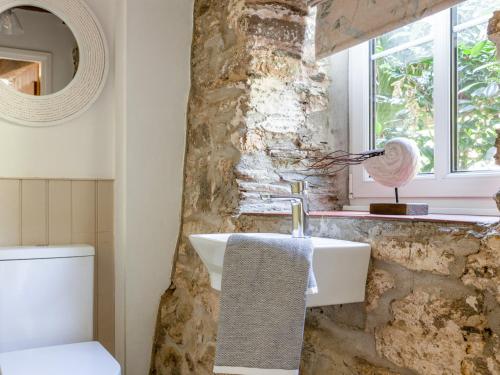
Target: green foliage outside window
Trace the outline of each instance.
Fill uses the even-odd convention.
[[[433,98],[433,69],[432,42],[424,45],[386,56],[375,61],[375,99],[376,103],[374,121],[375,147],[381,148],[387,140],[396,137],[406,137],[416,141],[420,149],[422,157],[422,166],[421,173],[432,172],[434,167],[434,131]],[[377,49],[383,48],[379,43]]]
[[[397,136],[403,136],[416,140],[422,154],[422,172],[432,172],[434,167],[434,157],[433,54],[432,41],[417,46],[408,48],[374,60],[374,75],[375,79],[374,98],[375,103],[373,121],[376,148],[382,147],[387,140]],[[484,32],[485,24],[461,31],[457,34],[456,51],[456,122],[455,126],[456,148],[456,169],[461,171],[490,169],[493,165],[495,134],[494,126],[499,126],[500,102],[499,98],[500,86],[500,65],[495,57],[495,45],[487,40]],[[390,38],[377,38],[375,42],[375,53],[381,52],[387,49],[386,43],[400,36],[396,31]]]
[[[458,36],[457,53],[457,79],[458,83],[457,102],[457,150],[456,166],[458,170],[473,170],[486,169],[493,166],[494,147],[496,136],[495,126],[500,125],[500,103],[499,96],[500,74],[500,65],[495,57],[496,48],[494,44],[487,40],[474,41],[467,38],[464,32]]]

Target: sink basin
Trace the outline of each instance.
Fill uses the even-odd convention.
[[[358,302],[364,301],[365,295],[365,288],[371,249],[370,244],[325,238],[311,237],[314,246],[313,265],[319,293],[307,296],[307,306],[311,307]],[[189,236],[190,242],[208,269],[212,288],[221,290],[221,284],[224,254],[230,233],[218,233],[216,234],[194,234]],[[243,235],[270,238],[286,238],[290,235],[270,233],[246,233]]]

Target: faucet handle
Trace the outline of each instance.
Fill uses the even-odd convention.
[[[308,182],[306,181],[295,181],[291,182],[291,190],[292,194],[301,194],[308,190]]]

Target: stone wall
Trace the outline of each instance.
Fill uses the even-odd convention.
[[[423,222],[408,222],[325,218],[312,220],[313,235],[371,243],[372,256],[365,303],[308,309],[301,375],[332,374],[404,374],[445,375],[500,374],[500,225],[446,224]],[[287,232],[290,223],[277,223],[274,218],[242,217],[238,229],[245,231],[259,228],[274,231]]]
[[[188,141],[186,168],[186,209],[204,209],[206,204],[212,206],[211,211],[228,213],[262,211],[264,206],[257,193],[265,191],[280,193],[288,192],[288,181],[303,178],[302,166],[294,164],[295,158],[302,156],[305,149],[327,149],[330,130],[324,123],[328,107],[328,80],[323,68],[312,61],[313,52],[304,47],[311,36],[313,17],[307,17],[307,8],[299,1],[275,1],[249,0],[213,1],[196,1],[192,62],[192,88],[189,108]],[[313,206],[334,209],[340,206],[334,177],[328,178],[308,178],[313,186],[312,196]],[[266,202],[266,209],[283,210],[289,208],[284,202],[269,206]]]
[[[396,374],[447,375],[500,374],[500,225],[449,224],[329,218],[311,220],[313,235],[365,242],[372,244],[372,257],[364,303],[308,308],[301,368],[301,375],[345,374],[382,375]],[[211,290],[207,273],[192,250],[185,249],[186,254],[179,263],[174,284],[163,297],[160,310],[152,374],[210,374],[215,350],[216,323],[218,314],[218,292]],[[234,231],[272,231],[287,233],[290,228],[290,221],[244,214],[235,223]]]
[[[192,57],[192,84],[188,117],[188,129],[182,225],[171,286],[164,294],[160,303],[151,370],[152,375],[212,374],[217,328],[219,294],[211,289],[207,271],[186,239],[190,233],[253,231],[289,232],[290,223],[285,219],[271,219],[242,213],[289,209],[287,205],[270,205],[259,200],[258,193],[264,191],[279,193],[288,192],[288,181],[304,177],[303,167],[292,161],[308,148],[329,149],[334,131],[329,127],[328,103],[329,81],[323,65],[313,62],[310,46],[313,15],[309,15],[302,0],[196,0]],[[370,273],[366,303],[310,309],[307,318],[301,374],[497,374],[499,360],[498,257],[500,250],[498,228],[469,225],[446,225],[337,219],[315,219],[313,223],[314,235],[370,242],[373,247],[373,259]],[[344,175],[309,179],[313,185],[312,207],[325,210],[339,208],[346,198]]]

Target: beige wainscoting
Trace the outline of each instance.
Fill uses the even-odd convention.
[[[95,282],[96,286],[95,301],[95,336],[110,352],[114,353],[114,270],[113,203],[114,199],[113,181],[107,180],[12,179],[0,179],[0,246],[19,245],[59,245],[81,243],[93,245],[96,249],[95,266]]]

